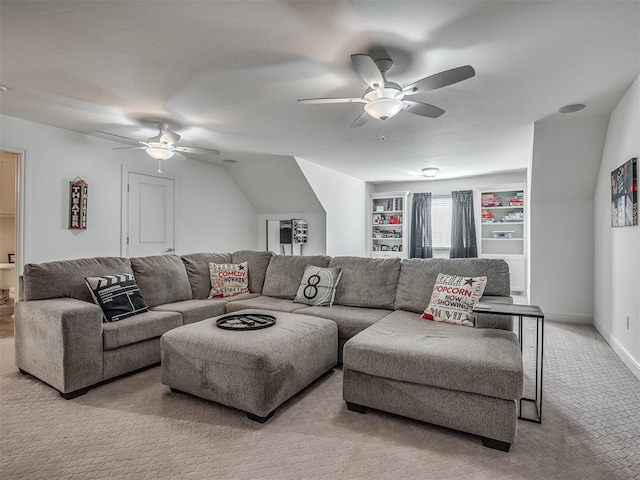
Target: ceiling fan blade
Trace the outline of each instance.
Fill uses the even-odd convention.
[[[142,146],[138,147],[117,147],[113,148],[113,150],[128,149],[146,149],[149,147],[145,146]]]
[[[366,103],[366,101],[361,98],[336,97],[335,97],[333,98],[320,98],[302,99],[296,100],[300,103],[307,104],[320,104],[343,103]]]
[[[136,144],[136,145],[140,143],[140,141],[127,137],[103,131],[96,131],[96,133],[112,137],[115,137],[121,140],[127,141],[125,142],[127,143]]]
[[[385,84],[383,76],[373,59],[369,55],[363,54],[355,54],[350,56],[355,69],[365,82],[372,88],[383,88]]]
[[[186,147],[176,146],[172,150],[181,153],[193,154],[204,155],[220,155],[220,151],[212,149],[208,149],[192,147]]]
[[[426,77],[411,84],[401,90],[407,95],[410,95],[440,88],[457,83],[475,76],[475,71],[472,66],[467,65],[445,71]]]
[[[360,127],[367,123],[371,117],[365,112],[364,112],[359,116],[357,117],[351,125],[352,128],[355,128]]]
[[[445,113],[445,110],[435,106],[428,104],[414,101],[404,100],[404,110],[410,113],[421,116],[426,117],[432,118],[436,118],[440,116]]]

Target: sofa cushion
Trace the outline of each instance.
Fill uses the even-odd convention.
[[[342,339],[349,339],[382,319],[394,311],[391,310],[344,306],[340,305],[334,305],[329,308],[325,307],[315,306],[296,311],[297,314],[315,316],[327,319],[332,320],[338,325],[338,336]]]
[[[145,340],[153,338],[159,337],[166,332],[182,325],[182,318],[180,314],[176,312],[149,311],[122,320],[117,322],[107,323],[103,324],[103,348],[106,350],[113,349]]]
[[[248,284],[249,271],[247,261],[240,264],[225,264],[209,263],[210,272],[211,288],[208,299],[238,296],[249,293]]]
[[[399,272],[400,272],[400,258],[375,258],[353,257],[333,257],[328,265],[332,268],[342,268],[342,275],[336,291],[335,304],[342,305],[372,308],[393,309]]]
[[[270,260],[266,273],[262,293],[267,296],[290,299],[291,301],[295,297],[301,282],[306,266],[311,265],[319,267],[328,267],[330,261],[330,257],[321,255],[313,256],[273,255]]]
[[[227,303],[225,308],[227,313],[234,312],[246,309],[256,309],[263,310],[278,311],[290,313],[301,309],[308,308],[308,305],[294,303],[292,300],[265,296],[259,296],[249,299],[231,300]]]
[[[182,324],[184,325],[193,323],[217,316],[225,313],[225,306],[228,300],[222,299],[209,299],[202,300],[192,299],[166,304],[160,305],[153,307],[152,311],[175,312],[180,313],[182,317]]]
[[[439,273],[464,276],[486,276],[487,280],[484,295],[509,297],[510,293],[510,281],[508,264],[501,259],[472,258],[468,259],[430,259],[403,259],[398,280],[397,291],[395,302],[395,309],[419,313],[423,312],[429,303],[436,279]]]
[[[26,264],[24,268],[23,281],[25,301],[67,297],[94,303],[85,281],[85,277],[95,277],[114,274],[133,273],[130,260],[125,258],[115,257],[96,257],[52,262],[37,264]]]
[[[425,321],[419,314],[403,311],[395,311],[348,341],[344,346],[343,361],[345,368],[379,377],[511,400],[521,399],[523,391],[523,369],[519,343],[514,333],[501,330],[464,328],[446,323]]]
[[[103,321],[108,322],[118,321],[149,310],[135,281],[133,274],[121,274],[119,275],[111,275],[99,277],[87,277],[85,280],[88,287],[95,302],[103,311]]]
[[[193,299],[204,299],[208,298],[211,288],[209,263],[231,263],[231,253],[224,253],[220,254],[214,253],[192,253],[194,254],[183,255],[181,258],[185,266],[191,289]]]
[[[191,299],[192,293],[185,267],[179,256],[173,255],[159,255],[157,256],[139,257],[131,258],[131,263],[137,283],[148,306],[153,307],[162,304]]]
[[[245,262],[248,262],[249,272],[249,289],[251,293],[262,293],[266,271],[273,253],[264,251],[243,250],[232,253],[232,262],[237,264]]]
[[[429,304],[422,315],[424,319],[473,327],[475,323],[475,315],[472,311],[484,291],[486,283],[486,277],[469,277],[444,274],[440,273],[437,278]]]
[[[294,300],[295,303],[300,303],[308,305],[317,306],[331,307],[334,301],[335,293],[341,277],[342,268],[324,268],[308,265],[305,269],[301,282]]]

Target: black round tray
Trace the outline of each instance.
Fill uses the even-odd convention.
[[[219,318],[216,322],[218,328],[230,330],[254,330],[266,328],[273,326],[276,322],[276,318],[274,316],[263,314],[235,314]]]

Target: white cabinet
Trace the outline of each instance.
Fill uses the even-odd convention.
[[[479,257],[504,259],[509,265],[511,281],[511,290],[521,292],[526,290],[526,248],[528,225],[526,198],[526,191],[524,185],[507,185],[509,186],[489,187],[480,189],[476,192],[477,235]]]
[[[408,212],[409,192],[391,192],[387,193],[377,193],[371,194],[370,201],[369,224],[369,254],[373,257],[393,257],[408,258],[409,241],[408,234],[409,217]]]

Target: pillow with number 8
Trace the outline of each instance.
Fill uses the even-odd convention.
[[[293,302],[315,306],[332,306],[335,296],[335,291],[342,273],[340,268],[323,268],[311,265],[306,265],[303,276],[295,298]]]

